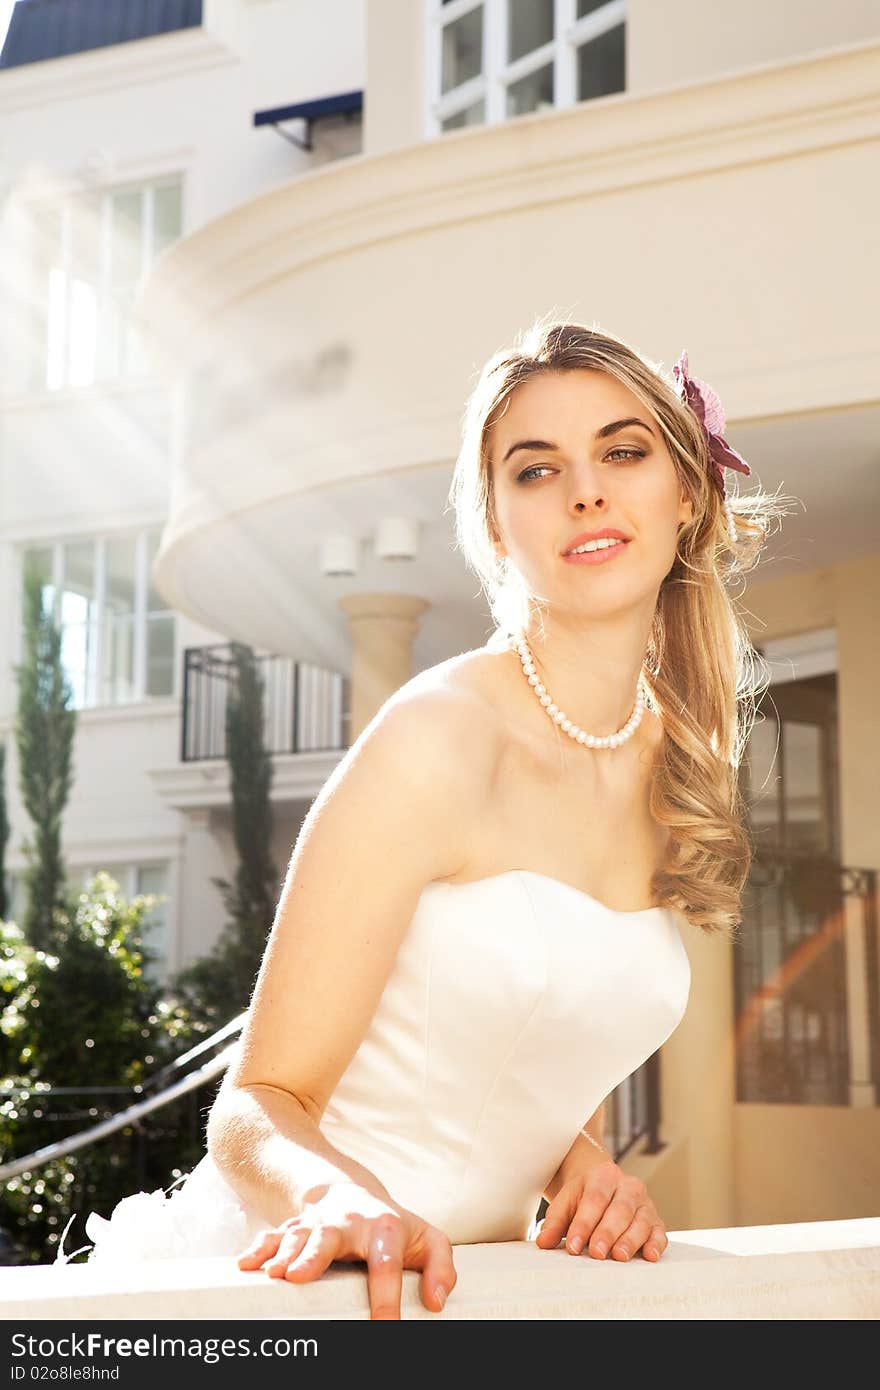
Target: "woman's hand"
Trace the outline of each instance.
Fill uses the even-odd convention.
[[[555,1248],[564,1236],[567,1251],[577,1256],[588,1243],[588,1253],[595,1258],[605,1258],[609,1251],[619,1260],[626,1260],[641,1250],[645,1259],[657,1261],[668,1244],[665,1227],[642,1180],[625,1173],[611,1160],[595,1164],[588,1173],[574,1177],[564,1183],[549,1205],[535,1241],[542,1248]]]
[[[371,1320],[401,1318],[402,1269],[421,1268],[421,1300],[430,1311],[440,1311],[457,1280],[450,1243],[445,1234],[406,1209],[382,1199],[355,1183],[338,1183],[322,1189],[304,1207],[302,1213],[260,1233],[247,1250],[237,1257],[240,1270],[253,1270],[264,1266],[270,1277],[306,1283],[319,1277],[334,1260],[366,1261]]]

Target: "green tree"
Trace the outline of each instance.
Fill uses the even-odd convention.
[[[25,874],[28,901],[22,925],[26,936],[34,947],[46,947],[50,943],[55,912],[64,905],[64,867],[61,852],[61,824],[72,781],[72,748],[77,714],[71,707],[72,691],[61,661],[61,633],[43,599],[43,587],[37,575],[26,573],[24,596],[24,661],[16,669],[18,696],[16,728],[20,783],[25,807],[34,826],[34,843],[25,846],[30,862]]]
[[[204,1033],[175,1001],[164,999],[143,969],[149,958],[139,935],[151,898],[123,899],[113,878],[100,873],[69,907],[56,912],[51,952],[33,948],[14,924],[0,924],[0,1142],[4,1160],[17,1158],[88,1127],[135,1102],[139,1086]],[[107,1217],[117,1202],[137,1187],[164,1188],[199,1159],[202,1149],[201,1127],[195,1120],[208,1097],[184,1098],[103,1140],[8,1180],[0,1197],[0,1225],[17,1245],[21,1261],[53,1261],[67,1219],[94,1211]],[[69,1250],[83,1244],[84,1228],[77,1222],[65,1246]],[[110,1088],[108,1093],[85,1091],[86,1087]]]
[[[231,787],[234,837],[238,858],[234,882],[214,878],[223,900],[228,919],[212,952],[179,974],[174,984],[194,1014],[215,1025],[223,1024],[247,1006],[272,922],[279,880],[271,856],[273,820],[270,796],[273,765],[264,743],[264,696],[262,680],[253,651],[245,644],[231,643],[232,672],[226,710],[226,737]]]

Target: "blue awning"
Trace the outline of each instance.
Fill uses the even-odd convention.
[[[363,90],[354,90],[348,92],[289,105],[267,109],[254,113],[253,126],[270,125],[291,142],[304,149],[312,149],[311,130],[315,121],[325,118],[340,115],[350,117],[363,109]],[[306,140],[301,141],[280,128],[280,123],[292,119],[304,120],[306,128]]]

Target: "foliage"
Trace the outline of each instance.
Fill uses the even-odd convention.
[[[143,970],[150,958],[140,939],[142,919],[154,903],[148,896],[126,901],[109,875],[99,874],[75,902],[56,912],[48,950],[30,944],[16,924],[0,923],[0,1148],[6,1162],[93,1125],[138,1098],[132,1091],[205,1032],[175,1000],[164,1000]],[[18,1247],[21,1261],[52,1261],[68,1217],[94,1210],[106,1215],[136,1185],[149,1188],[164,1186],[196,1162],[202,1151],[201,1122],[188,1097],[110,1137],[9,1181],[0,1202],[0,1223]],[[74,1240],[82,1245],[83,1227],[75,1225]],[[78,1095],[60,1094],[57,1088],[77,1088]],[[103,1093],[83,1093],[86,1087],[109,1088]]]
[[[72,748],[77,715],[71,707],[72,693],[61,659],[61,635],[50,610],[44,606],[41,580],[35,575],[26,573],[24,611],[24,661],[16,669],[18,696],[16,727],[20,783],[25,807],[34,825],[34,843],[25,846],[30,861],[25,876],[28,898],[23,926],[26,937],[36,947],[46,947],[52,932],[53,915],[63,904],[64,868],[61,853],[61,822],[72,779]]]
[[[234,673],[226,706],[226,736],[232,796],[234,838],[239,859],[234,881],[213,879],[221,892],[228,919],[211,954],[195,962],[176,977],[175,985],[194,1014],[216,1028],[246,1008],[260,965],[273,915],[278,882],[270,851],[273,823],[270,793],[273,765],[264,743],[263,685],[253,651],[244,644],[231,643]]]

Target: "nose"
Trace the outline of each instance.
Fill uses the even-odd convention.
[[[586,509],[597,507],[601,509],[605,507],[604,485],[598,473],[588,464],[581,468],[576,468],[572,471],[569,501],[570,507],[574,514],[579,515]]]

